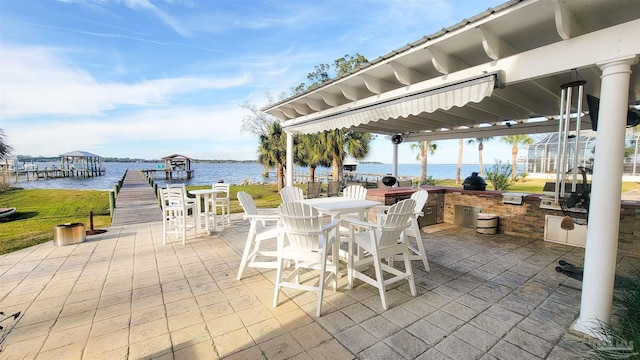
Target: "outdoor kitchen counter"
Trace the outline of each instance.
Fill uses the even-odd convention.
[[[471,206],[480,208],[482,213],[494,214],[498,216],[498,232],[515,236],[521,236],[535,239],[544,240],[546,216],[565,216],[561,210],[541,207],[541,200],[542,194],[522,194],[522,201],[518,203],[504,202],[508,195],[518,195],[513,193],[505,193],[498,191],[488,191],[466,190],[454,187],[430,186],[424,186],[420,187],[430,193],[423,212],[432,215],[427,224],[425,217],[420,218],[419,222],[421,227],[439,223],[454,224],[454,218],[456,206]],[[619,253],[640,257],[640,201],[621,200],[621,205],[619,235]],[[390,206],[398,201],[409,197],[418,189],[409,187],[398,187],[389,189],[387,187],[367,190],[367,199],[378,201]]]
[[[377,201],[383,202],[387,205],[392,205],[398,200],[409,198],[418,188],[406,187],[394,187],[390,189],[385,188],[367,189],[368,197],[376,198]],[[512,194],[514,193],[491,190],[480,191],[478,190],[465,190],[461,188],[453,187],[436,186],[424,185],[419,188],[429,191],[430,197],[434,194],[440,194],[451,193],[469,195],[475,195],[485,197],[489,197],[502,198],[504,194]],[[626,200],[621,200],[621,208],[636,209],[640,209],[640,201]],[[543,194],[537,194],[523,193],[523,200],[530,201],[539,202]]]

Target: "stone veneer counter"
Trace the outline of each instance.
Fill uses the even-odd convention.
[[[522,204],[503,204],[503,193],[499,191],[486,191],[466,190],[459,188],[435,186],[422,186],[421,188],[428,191],[429,195],[426,207],[436,207],[436,223],[454,223],[454,210],[456,205],[481,207],[483,213],[495,214],[499,217],[498,232],[509,235],[526,237],[544,240],[545,215],[564,216],[561,210],[539,208],[541,194],[527,194],[523,196]],[[640,257],[640,202],[623,200],[621,204],[619,239],[619,254]],[[387,188],[368,189],[367,198],[372,200],[379,201],[387,205],[391,205],[400,200],[408,198],[418,189],[409,187],[396,187],[391,189]]]

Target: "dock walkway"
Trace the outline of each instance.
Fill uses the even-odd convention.
[[[140,172],[131,170],[127,172],[121,188],[116,198],[115,207],[112,222],[112,227],[134,224],[162,221],[162,212],[155,193],[153,189],[145,179]]]

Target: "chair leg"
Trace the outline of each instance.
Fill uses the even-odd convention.
[[[323,298],[324,289],[326,284],[325,285],[326,271],[326,256],[323,256],[322,259],[321,267],[320,267],[318,295],[316,315],[316,317],[320,317]]]
[[[422,261],[426,271],[429,273],[430,269],[426,255],[426,250],[425,250],[421,235],[419,226],[417,220],[418,219],[412,218],[412,226],[414,230],[415,234],[415,238],[417,243],[419,253],[421,253],[419,255],[422,259]]]
[[[163,211],[163,245],[166,245],[167,231],[167,217],[166,212]]]
[[[186,226],[187,228],[186,220],[187,222],[186,216],[186,212],[181,212],[181,222],[182,242],[183,245],[186,245]]]
[[[273,308],[277,307],[280,288],[280,283],[282,275],[283,260],[279,255],[277,262],[277,268],[276,272],[275,285],[273,303]]]
[[[241,280],[243,273],[247,266],[248,258],[251,249],[254,245],[255,233],[255,226],[256,228],[255,222],[252,221],[250,227],[246,242],[241,261],[237,277],[237,280]]]
[[[404,262],[406,274],[407,272],[409,276],[408,280],[412,296],[416,296],[416,290],[415,281],[412,269],[411,260],[409,256],[409,250],[407,246],[403,251]]]
[[[383,273],[381,267],[381,260],[378,256],[378,254],[372,254],[374,258],[373,259],[374,266],[375,270],[377,286],[379,288],[379,292],[382,304],[382,306],[385,310],[388,308],[386,298],[386,289],[384,284],[384,280]]]
[[[226,201],[226,213],[227,225],[230,226],[230,201]]]

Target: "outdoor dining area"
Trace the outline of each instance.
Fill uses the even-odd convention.
[[[258,209],[249,193],[236,193],[244,212],[225,215],[209,192],[225,197],[225,190],[200,191],[202,198],[187,206],[188,191],[180,186],[162,190],[165,215],[184,212],[185,230],[172,215],[161,222],[126,225],[92,237],[81,244],[59,247],[47,243],[1,256],[0,286],[6,295],[0,303],[2,311],[22,310],[22,318],[7,338],[0,356],[9,359],[97,359],[101,358],[240,359],[582,359],[590,352],[585,339],[568,330],[579,312],[581,282],[554,271],[559,259],[581,264],[585,249],[503,234],[485,235],[473,229],[445,223],[419,228],[417,204],[427,202],[428,192],[423,189],[389,207],[366,198],[366,188],[346,188],[339,196],[306,199],[301,189],[285,187],[281,192],[282,204],[276,209]],[[632,271],[633,261],[621,259],[618,272]]]

